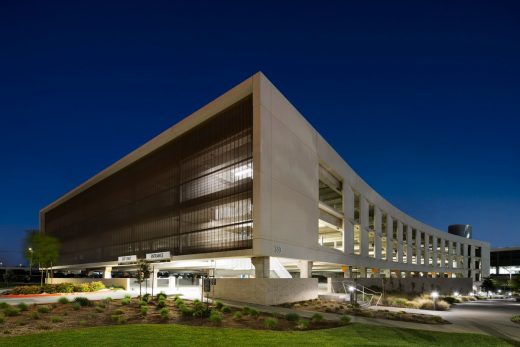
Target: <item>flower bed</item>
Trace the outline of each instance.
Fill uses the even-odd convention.
[[[77,284],[69,283],[50,284],[46,284],[42,286],[32,285],[24,286],[20,286],[16,287],[9,291],[3,294],[11,295],[15,295],[46,294],[70,293],[79,292],[92,292],[100,290],[105,288],[105,286],[102,282],[94,281],[95,282]]]

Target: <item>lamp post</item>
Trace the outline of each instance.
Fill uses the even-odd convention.
[[[29,275],[31,278],[32,274],[32,265],[33,255],[33,251],[32,247],[29,247],[28,250],[30,253],[30,262],[29,267],[30,273]]]
[[[348,290],[350,293],[350,301],[351,303],[355,302],[355,288],[354,286],[350,286],[349,285]]]
[[[435,311],[436,309],[436,299],[437,299],[439,295],[438,292],[435,291],[431,293],[431,296],[433,300],[433,307]]]

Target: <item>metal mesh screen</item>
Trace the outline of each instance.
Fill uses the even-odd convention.
[[[148,252],[169,251],[176,255],[252,248],[252,100],[249,96],[181,136],[49,211],[45,214],[45,232],[62,240],[61,263],[68,264],[117,260],[118,256],[135,254],[142,258]]]

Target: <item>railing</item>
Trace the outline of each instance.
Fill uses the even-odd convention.
[[[347,280],[342,282],[343,287],[345,291],[345,293],[349,293],[354,294],[354,292],[362,294],[362,298],[361,300],[366,306],[379,305],[383,294],[380,292],[375,291],[360,284],[351,280]],[[375,300],[375,305],[374,303]]]

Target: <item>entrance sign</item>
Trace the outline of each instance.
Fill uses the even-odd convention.
[[[165,252],[159,252],[146,254],[146,260],[149,261],[158,261],[171,260],[170,253],[169,251]]]
[[[122,256],[118,257],[118,264],[136,263],[137,261],[137,256],[135,255],[130,255],[126,256]]]

